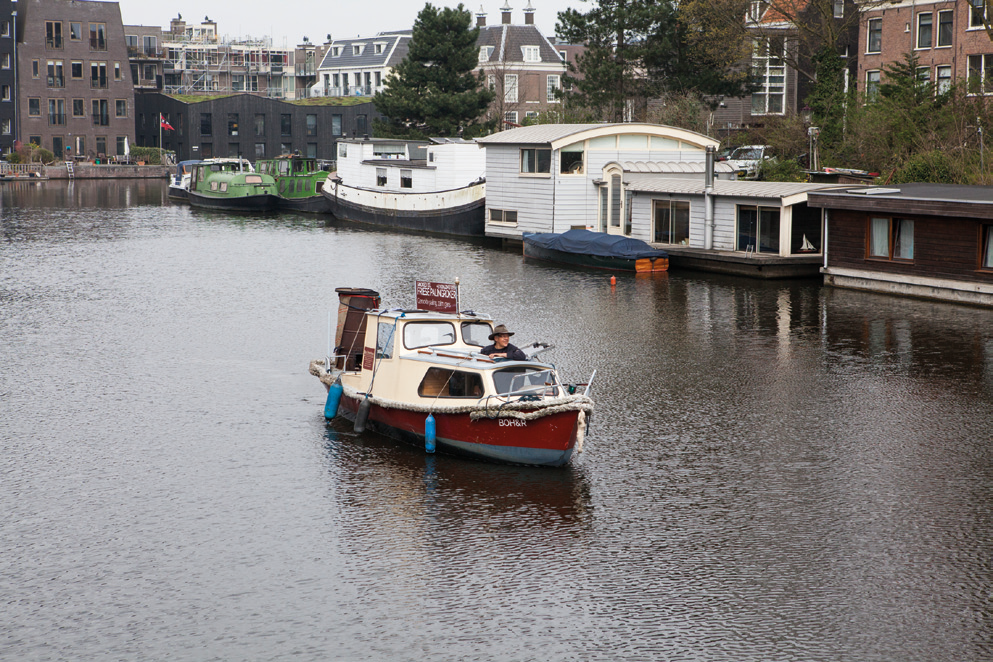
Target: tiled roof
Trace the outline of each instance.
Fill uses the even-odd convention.
[[[395,66],[401,61],[408,51],[410,38],[410,34],[386,33],[370,37],[333,41],[322,61],[319,69],[331,69],[338,68],[359,67],[372,69],[387,66]],[[375,44],[383,44],[382,52],[375,53]],[[360,54],[355,54],[353,48],[360,44],[362,48]],[[335,47],[341,49],[338,56],[333,55]]]
[[[539,46],[540,63],[563,63],[557,51],[534,25],[503,25],[481,26],[476,46],[494,46],[489,58],[480,63],[515,63],[524,64],[524,46]]]

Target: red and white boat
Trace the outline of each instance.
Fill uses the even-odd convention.
[[[422,310],[381,309],[378,292],[364,289],[339,288],[339,313],[333,356],[311,362],[310,371],[329,389],[325,417],[343,416],[354,422],[357,431],[368,429],[423,448],[511,464],[558,466],[566,464],[581,449],[594,402],[588,397],[589,384],[562,384],[553,365],[534,360],[520,361],[492,359],[480,353],[493,329],[493,319],[470,312],[437,312]]]

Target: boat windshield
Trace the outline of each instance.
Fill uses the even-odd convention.
[[[409,322],[404,326],[403,335],[405,349],[414,349],[431,346],[453,345],[456,340],[455,329],[453,324],[449,322]]]
[[[489,340],[488,336],[492,333],[492,328],[490,324],[482,322],[463,322],[461,326],[463,339],[465,344],[482,347],[488,344]]]
[[[548,369],[538,369],[520,366],[516,366],[493,372],[493,382],[498,395],[527,395],[550,396],[554,397],[559,395],[559,391],[553,371]]]

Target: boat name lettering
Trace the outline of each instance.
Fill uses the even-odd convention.
[[[420,281],[416,281],[415,292],[416,305],[418,309],[449,313],[457,313],[457,288],[455,284]]]
[[[514,427],[527,427],[527,421],[519,419],[511,418],[500,418],[499,421],[499,426],[503,427],[507,426]]]

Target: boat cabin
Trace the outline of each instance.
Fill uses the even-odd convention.
[[[342,383],[361,393],[370,392],[378,398],[414,404],[428,404],[438,400],[455,406],[461,401],[471,406],[486,398],[519,397],[523,395],[558,396],[562,394],[553,366],[532,361],[514,361],[490,358],[480,353],[493,329],[493,319],[487,316],[468,313],[442,313],[413,310],[363,310],[352,302],[345,302],[345,319],[339,318],[336,367],[345,371],[341,374]]]
[[[416,193],[455,190],[483,180],[486,172],[485,150],[474,142],[458,139],[436,138],[429,141],[414,141],[395,139],[364,138],[338,140],[337,176],[348,186],[387,193]]]

